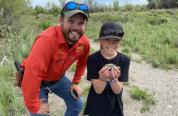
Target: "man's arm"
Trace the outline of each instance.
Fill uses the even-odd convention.
[[[25,61],[24,63],[25,67],[24,78],[23,76],[22,86],[22,90],[25,104],[30,112],[35,113],[40,109],[40,102],[39,97],[41,80],[44,78],[44,74],[47,72],[49,63],[52,55],[52,48],[50,43],[47,39],[43,37],[39,37],[35,42],[30,53],[28,57]]]
[[[88,55],[89,57],[90,47],[88,40],[86,44],[85,42],[84,51],[83,50],[84,54],[81,56],[80,57],[77,62],[77,64],[75,74],[72,82],[75,83],[79,83],[81,79],[82,74],[83,75],[86,68],[87,61]]]
[[[81,80],[81,76],[82,76],[86,68],[87,60],[90,50],[90,46],[88,40],[86,44],[85,42],[85,48],[83,52],[85,53],[79,58],[79,60],[77,62],[76,70],[74,76],[73,81],[72,79],[71,91],[73,91],[74,90],[77,94],[77,98],[78,98],[82,95],[82,91],[78,84],[79,84],[80,80]]]

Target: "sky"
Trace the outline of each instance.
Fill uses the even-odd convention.
[[[119,3],[122,7],[122,5],[129,4],[138,5],[147,4],[147,0],[119,0]],[[31,3],[34,8],[36,5],[45,7],[46,5],[47,7],[47,3],[48,1],[53,2],[57,4],[59,4],[58,0],[31,0]],[[103,4],[107,5],[112,4],[113,0],[94,0],[98,3],[96,4]],[[76,0],[72,0],[74,1]]]

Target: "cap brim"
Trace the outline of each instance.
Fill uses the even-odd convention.
[[[88,18],[87,14],[83,12],[80,10],[70,10],[72,11],[67,11],[64,13],[65,17],[70,17],[74,15],[80,13],[78,14],[82,14],[85,18],[89,19]]]
[[[112,39],[110,38],[115,39],[121,40],[123,38],[116,36],[111,35],[109,36],[101,36],[100,39]]]

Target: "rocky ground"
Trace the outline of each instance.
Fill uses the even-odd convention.
[[[151,65],[144,62],[141,63],[131,62],[130,73],[130,77],[129,86],[126,86],[123,93],[124,102],[125,116],[178,116],[178,70],[165,70],[154,68]],[[150,106],[150,111],[142,113],[140,113],[140,110],[142,106],[142,102],[139,102],[132,99],[129,94],[129,90],[131,86],[132,86],[135,85],[142,89],[147,89],[152,93],[156,103],[155,105]]]

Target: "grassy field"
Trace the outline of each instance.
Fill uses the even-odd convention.
[[[163,10],[135,11],[99,12],[90,14],[90,17],[87,28],[87,34],[92,40],[97,41],[98,36],[100,28],[103,22],[110,21],[115,21],[122,24],[124,28],[125,34],[124,38],[122,51],[131,57],[132,53],[140,54],[144,60],[150,63],[155,67],[163,68],[167,69],[174,68],[178,68],[178,14],[178,10],[174,9],[169,9],[167,10]],[[50,25],[56,25],[58,22],[58,18],[51,15],[42,15],[38,16],[23,16],[22,28],[17,32],[11,32],[8,36],[5,41],[1,46],[0,55],[1,62],[0,69],[0,86],[1,84],[0,93],[0,115],[5,116],[20,116],[27,111],[23,106],[23,102],[20,89],[19,89],[14,86],[15,80],[15,68],[13,65],[13,60],[16,59],[23,60],[23,58],[27,56],[33,42],[35,38],[42,30]],[[6,57],[4,61],[2,59]]]

